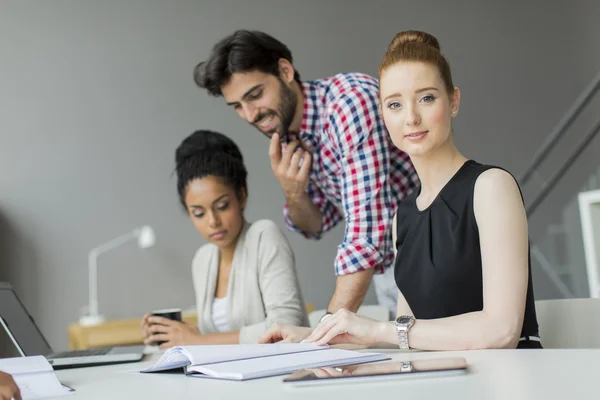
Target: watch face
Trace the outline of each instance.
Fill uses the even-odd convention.
[[[397,318],[396,322],[399,324],[406,325],[410,323],[413,319],[413,317],[411,316],[401,316]]]

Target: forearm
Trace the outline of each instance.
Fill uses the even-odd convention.
[[[492,317],[484,311],[479,311],[451,317],[429,320],[423,320],[417,319],[414,325],[409,332],[409,343],[411,348],[425,350],[461,350],[507,348],[515,348],[519,339],[522,321],[517,318],[513,321]],[[393,323],[389,323],[381,340],[385,342],[398,343],[397,331]]]
[[[295,226],[302,231],[314,235],[320,233],[322,229],[322,216],[320,211],[314,204],[306,193],[298,198],[286,198],[289,212],[289,217]]]
[[[241,331],[235,331],[233,332],[212,333],[208,334],[200,334],[194,344],[201,345],[209,345],[232,344],[240,344],[239,336]]]
[[[362,303],[367,292],[373,276],[374,268],[360,271],[350,274],[337,276],[335,290],[326,311],[328,311],[333,313],[342,308],[355,312]]]

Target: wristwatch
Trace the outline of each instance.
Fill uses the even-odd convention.
[[[395,321],[395,325],[397,332],[398,336],[399,348],[405,350],[410,349],[408,337],[408,333],[410,329],[415,323],[415,317],[408,315],[398,317]]]
[[[403,373],[408,373],[413,371],[413,367],[411,362],[409,361],[405,361],[400,363],[400,372]]]

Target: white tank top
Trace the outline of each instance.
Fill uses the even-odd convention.
[[[212,321],[214,326],[218,332],[229,332],[230,330],[228,323],[227,312],[227,296],[222,298],[214,298],[212,306]]]

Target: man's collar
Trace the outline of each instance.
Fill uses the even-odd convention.
[[[319,141],[319,124],[320,120],[318,107],[319,101],[319,97],[318,88],[313,81],[303,81],[301,84],[304,99],[303,116],[299,136],[300,140],[312,150],[316,148]]]

